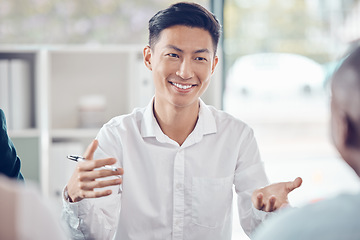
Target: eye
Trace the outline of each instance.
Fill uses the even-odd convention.
[[[179,58],[179,55],[178,55],[174,53],[170,53],[166,55],[173,58]]]
[[[195,60],[200,61],[207,61],[207,59],[203,57],[196,57]]]

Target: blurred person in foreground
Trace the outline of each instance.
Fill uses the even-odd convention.
[[[17,155],[16,150],[11,140],[8,136],[7,131],[6,120],[5,115],[2,109],[0,109],[0,174],[3,174],[11,178],[12,178],[20,180],[24,180],[24,179],[20,171],[21,166],[21,162],[18,156]]]
[[[143,49],[144,64],[152,72],[155,88],[155,95],[146,108],[135,109],[131,114],[115,117],[102,127],[95,140],[89,147],[84,156],[87,160],[78,163],[76,168],[64,191],[64,217],[71,229],[72,237],[76,239],[114,239],[126,240],[131,239],[143,240],[152,239],[183,239],[230,240],[232,232],[232,215],[233,185],[237,194],[240,221],[245,233],[250,234],[265,217],[271,212],[288,203],[288,193],[301,185],[300,177],[293,181],[273,184],[269,186],[252,129],[241,121],[204,103],[200,98],[207,88],[218,61],[216,52],[220,34],[220,24],[212,13],[196,3],[178,3],[156,13],[149,21],[149,45]],[[98,168],[113,164],[119,169],[113,171]],[[99,178],[119,175],[123,178],[107,179]]]
[[[285,210],[277,215],[270,218],[259,227],[252,238],[254,240],[301,240],[323,239],[330,240],[360,240],[360,193],[356,194],[341,194],[336,197],[305,206],[301,208]],[[333,74],[331,86],[332,91],[331,106],[331,133],[334,145],[344,160],[355,172],[360,178],[360,47],[357,47],[344,59],[337,71]]]
[[[48,202],[42,198],[40,192],[30,182],[25,185],[7,177],[7,176],[0,174],[0,240],[50,240],[63,240],[67,239],[65,228],[61,224],[60,217],[56,217],[52,207]]]

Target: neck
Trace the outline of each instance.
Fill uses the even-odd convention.
[[[340,153],[342,157],[350,166],[356,173],[360,178],[360,151],[358,147],[349,147],[345,150],[347,151],[341,151]]]
[[[185,107],[179,107],[161,104],[158,103],[155,98],[153,108],[155,117],[163,133],[173,140],[177,142],[181,146],[186,139],[194,129],[197,122],[199,110],[199,102],[191,106]]]

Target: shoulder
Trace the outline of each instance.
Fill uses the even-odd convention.
[[[235,117],[232,115],[224,111],[216,109],[215,107],[211,106],[207,106],[207,107],[212,114],[215,120],[218,130],[223,131],[227,131],[249,134],[253,135],[253,131],[251,127],[246,123],[240,119]]]
[[[101,139],[102,140],[107,139],[113,141],[123,135],[130,132],[133,133],[138,132],[140,131],[141,123],[144,114],[145,108],[135,108],[131,113],[117,116],[112,118],[108,122],[103,125],[99,132],[97,136],[97,139]]]
[[[2,109],[0,109],[0,125],[1,129],[0,130],[6,130],[6,120],[5,115]]]
[[[125,126],[138,123],[142,119],[144,114],[145,108],[135,108],[131,113],[127,114],[125,114],[114,117],[104,124],[103,128],[117,128],[123,126]]]
[[[299,239],[360,239],[360,222],[357,220],[360,215],[360,211],[357,206],[360,199],[360,195],[344,194],[334,198],[307,205],[303,207],[284,210],[273,216],[264,222],[256,231],[252,239],[256,240],[269,239],[274,239],[281,240],[290,239],[294,240]],[[345,234],[351,234],[347,238],[343,238]]]

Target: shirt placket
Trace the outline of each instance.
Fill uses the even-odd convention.
[[[173,197],[173,240],[178,240],[183,239],[184,219],[184,149],[180,148],[175,157],[174,166]]]

